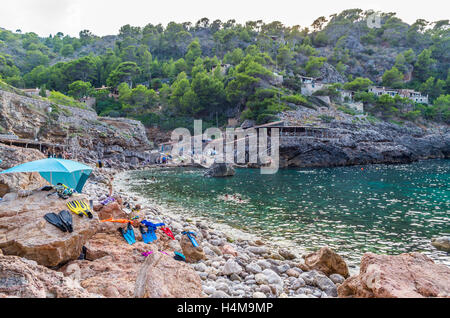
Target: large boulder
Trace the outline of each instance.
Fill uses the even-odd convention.
[[[185,263],[174,260],[174,258],[158,252],[150,255],[140,269],[136,280],[135,291],[135,297],[142,298],[200,298],[205,297],[202,292],[202,287],[200,277],[190,266]]]
[[[170,255],[172,259],[174,249],[169,246],[172,244],[167,244],[166,234],[157,231],[158,240],[146,245],[142,240],[141,235],[138,229],[134,229],[137,242],[130,246],[116,230],[124,224],[108,223],[102,223],[99,228],[99,232],[92,237],[85,245],[86,251],[86,259],[71,261],[60,269],[66,276],[70,277],[76,281],[89,292],[102,295],[109,298],[129,298],[134,297],[137,275],[146,258],[142,253],[151,251],[154,254]],[[176,242],[173,239],[169,242]]]
[[[360,274],[345,280],[343,284],[338,287],[338,293],[339,297],[378,297],[382,298],[389,297],[401,298],[410,297],[450,297],[450,268],[444,265],[435,264],[431,259],[420,253],[407,253],[393,256],[389,255],[378,255],[371,253],[365,253],[361,259]]]
[[[114,201],[104,206],[100,204],[99,205],[94,207],[94,210],[98,211],[98,215],[100,220],[111,219],[109,218],[118,219],[124,219],[128,218],[128,215],[122,210],[121,206],[118,201]]]
[[[201,260],[206,258],[205,252],[203,250],[201,240],[198,236],[196,239],[199,245],[198,247],[194,247],[187,235],[183,235],[181,239],[180,243],[182,250],[183,253],[186,258],[186,261],[190,263],[195,263]]]
[[[62,210],[67,210],[66,202],[77,199],[88,201],[86,196],[82,195],[73,196],[67,200],[63,200],[54,195],[48,196],[49,193],[44,191],[34,191],[30,196],[24,197],[20,197],[15,193],[8,194],[0,205],[0,247],[5,255],[14,255],[34,260],[39,264],[45,266],[52,267],[78,258],[82,250],[82,246],[95,234],[99,221],[96,213],[93,212],[94,218],[89,220],[86,216],[82,218],[73,214],[73,233],[64,232],[49,223],[44,218],[44,214],[52,212],[57,213]]]
[[[431,245],[438,249],[443,251],[450,252],[450,236],[447,236],[443,237],[433,238],[431,241]]]
[[[116,229],[122,225],[113,224],[109,224],[101,230],[105,232],[95,234],[85,245],[86,249],[86,260],[79,260],[71,261],[60,269],[64,274],[76,281],[89,292],[102,295],[109,298],[130,298],[134,296],[134,292],[137,273],[145,260],[145,256],[141,253],[152,251],[156,254],[160,247],[157,240],[155,244],[144,244],[140,239],[139,231],[135,229],[135,233],[137,242],[131,245],[126,242]]]
[[[322,272],[328,276],[332,274],[339,274],[344,277],[348,277],[349,273],[347,265],[341,256],[328,247],[323,247],[318,251],[314,252],[304,256],[304,264],[301,264],[302,269],[307,271],[312,270],[316,270]]]
[[[235,171],[232,164],[220,163],[214,163],[205,173],[206,178],[207,177],[226,177],[233,176],[235,175]]]
[[[15,256],[0,256],[0,295],[7,297],[32,298],[78,298],[99,297],[98,295],[90,294],[70,278],[65,277],[60,273],[39,265],[33,261]]]

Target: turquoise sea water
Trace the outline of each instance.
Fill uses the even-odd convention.
[[[432,237],[450,235],[450,160],[429,160],[406,165],[378,165],[330,168],[298,169],[280,170],[276,175],[261,175],[259,169],[239,169],[233,178],[204,178],[202,169],[170,168],[133,172],[132,178],[139,181],[131,190],[147,196],[176,210],[189,210],[195,215],[207,217],[214,221],[245,229],[273,240],[287,240],[310,251],[325,245],[332,247],[351,262],[358,263],[361,255],[365,252],[393,254],[416,251],[425,253],[438,262],[450,264],[450,254],[437,250],[429,244]],[[249,203],[238,203],[222,199],[225,194],[239,194]]]

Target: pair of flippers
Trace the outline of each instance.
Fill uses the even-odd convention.
[[[151,222],[143,220],[139,226],[140,231],[142,236],[142,239],[144,243],[148,244],[157,240],[157,237],[155,232],[158,227],[162,227],[163,232],[174,239],[173,233],[169,230],[171,229],[166,228],[164,223],[159,223],[155,224]],[[131,245],[136,242],[134,230],[130,221],[126,228],[120,228],[118,229],[121,234],[127,242]],[[104,220],[105,222],[109,222],[124,223],[125,220],[115,220],[109,219],[111,220]]]
[[[127,241],[128,244],[132,245],[136,242],[134,230],[132,224],[131,226],[131,222],[129,222],[126,228],[119,228],[118,230],[126,241]]]
[[[167,235],[173,239],[175,239],[173,234],[171,230],[169,228],[165,227],[165,223],[159,223],[155,224],[146,220],[142,220],[144,221],[141,221],[140,229],[142,236],[144,242],[148,244],[149,243],[154,241],[157,240],[157,236],[156,236],[155,232],[158,227]]]
[[[93,218],[90,208],[84,201],[75,200],[67,203],[67,207],[68,207],[70,211],[76,214],[81,217],[84,215],[91,219]]]
[[[162,223],[155,224],[151,222],[144,220],[142,220],[140,226],[140,231],[142,235],[142,240],[147,244],[157,240],[157,237],[155,232],[157,228],[157,227],[166,225]]]
[[[142,240],[147,244],[157,240],[157,238],[155,232],[155,228],[151,227],[145,226],[140,225],[140,231],[142,235]],[[132,245],[136,242],[134,230],[131,224],[131,222],[129,222],[126,228],[120,228],[118,229],[121,234],[128,244]]]
[[[61,231],[66,232],[72,233],[73,231],[73,223],[72,216],[69,211],[65,210],[59,212],[59,214],[51,213],[45,214],[44,219],[54,226],[58,227]]]

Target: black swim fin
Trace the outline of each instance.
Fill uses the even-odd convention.
[[[73,222],[72,215],[69,211],[65,210],[63,210],[59,212],[59,216],[61,220],[65,226],[68,231],[68,232],[72,233],[73,231]]]
[[[50,223],[51,224],[57,227],[64,232],[66,232],[68,231],[66,227],[59,216],[54,213],[49,213],[44,216],[44,219]]]

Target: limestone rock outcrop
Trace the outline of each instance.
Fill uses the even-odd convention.
[[[336,70],[334,66],[328,63],[324,63],[322,67],[321,67],[319,71],[320,73],[319,79],[324,83],[344,83],[346,82],[344,77]]]
[[[205,176],[210,177],[226,177],[233,176],[235,175],[235,171],[232,164],[220,163],[215,163],[206,171]]]
[[[0,294],[4,297],[35,298],[84,298],[101,297],[101,296],[89,293],[70,278],[66,277],[60,273],[39,265],[33,261],[15,256],[0,256]]]
[[[146,152],[150,150],[151,146],[146,133],[145,128],[141,122],[125,118],[118,118],[100,117],[91,109],[57,105],[46,100],[28,97],[0,90],[0,126],[8,133],[12,133],[20,138],[44,141],[49,143],[65,145],[68,153],[73,156],[88,163],[95,163],[98,159],[102,159],[104,164],[124,168],[136,167],[140,162],[146,160]]]
[[[302,266],[304,270],[316,270],[322,272],[328,276],[332,274],[339,274],[344,277],[348,277],[349,273],[347,265],[341,256],[328,247],[323,247],[318,251],[314,252],[304,256],[304,263]]]
[[[371,297],[384,298],[388,297],[401,298],[411,297],[415,298],[420,297],[450,297],[450,268],[444,265],[436,264],[428,257],[420,253],[407,253],[393,256],[389,255],[378,255],[371,253],[365,253],[362,258],[359,275],[353,276],[344,281],[338,288],[338,293],[339,297]]]
[[[256,122],[253,120],[246,119],[241,125],[242,130],[243,129],[247,129],[252,127],[256,125]]]
[[[37,173],[20,173],[18,174],[4,174],[0,175],[0,197],[1,197],[10,192],[16,192],[21,189],[32,188],[36,188],[44,185],[47,182]],[[28,149],[0,144],[0,158],[3,160],[0,163],[0,169],[3,170],[8,169],[19,164],[31,161],[43,159],[44,155],[39,150],[33,149]]]
[[[204,298],[200,277],[191,267],[185,263],[174,260],[173,257],[157,252],[147,257],[145,262],[140,269],[136,280],[135,293],[135,297],[142,298]]]
[[[129,298],[134,297],[134,292],[137,273],[145,260],[145,256],[141,253],[151,251],[156,254],[160,248],[159,244],[146,244],[141,241],[137,230],[135,230],[136,238],[137,242],[132,245],[127,244],[116,229],[123,225],[115,224],[108,224],[110,228],[104,228],[105,233],[97,233],[85,244],[86,250],[86,260],[75,260],[62,267],[61,271],[67,276],[78,282],[84,288],[89,292],[102,295],[111,298]]]
[[[48,196],[49,193],[44,191],[35,191],[32,195],[22,198],[18,197],[16,193],[9,193],[0,206],[0,247],[5,255],[14,255],[27,258],[35,261],[39,264],[44,266],[53,267],[78,258],[82,250],[82,246],[96,233],[99,222],[96,213],[93,212],[94,218],[89,220],[86,216],[82,218],[73,214],[73,233],[64,232],[49,223],[44,219],[44,215],[51,212],[57,213],[62,210],[67,210],[66,203],[71,200],[79,199],[87,201],[84,195],[73,196],[67,200],[63,200],[54,195]]]
[[[450,252],[450,236],[445,236],[443,237],[433,238],[431,242],[432,245],[436,248],[443,251]]]
[[[442,125],[437,128],[422,128],[410,123],[400,126],[393,123],[383,121],[371,122],[366,115],[349,115],[336,110],[324,107],[314,110],[299,106],[297,110],[289,111],[279,115],[287,126],[304,126],[305,122],[325,116],[334,119],[329,123],[325,123],[320,120],[316,124],[328,128],[319,132],[293,136],[280,136],[280,167],[328,167],[388,163],[400,164],[409,163],[419,160],[450,157],[450,132],[447,126]]]
[[[158,240],[151,244],[142,243],[139,231],[135,229],[136,242],[132,245],[127,244],[116,229],[124,225],[107,223],[101,225],[102,229],[85,244],[86,250],[86,259],[71,261],[60,269],[63,274],[76,282],[88,292],[111,298],[154,297],[190,297],[183,290],[183,284],[186,284],[186,288],[191,288],[190,293],[195,297],[201,294],[200,278],[186,263],[174,260],[173,249],[166,248],[165,240],[161,238],[162,233],[157,233]],[[146,258],[157,256],[158,261],[149,266],[145,267]],[[147,256],[143,255],[144,252],[152,252]],[[159,256],[163,256],[164,260],[159,260]],[[136,294],[137,289],[143,292]],[[152,284],[159,286],[155,289]]]

